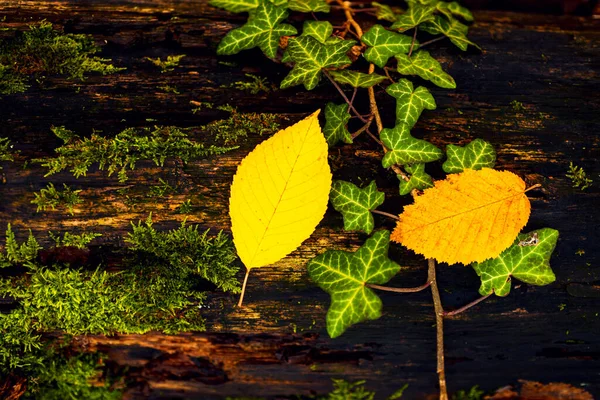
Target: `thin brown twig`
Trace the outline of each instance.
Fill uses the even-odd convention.
[[[372,213],[374,213],[388,217],[395,220],[399,220],[399,217],[396,215],[389,213],[377,210],[371,210]]]
[[[439,293],[436,276],[436,267],[434,259],[430,258],[428,261],[428,279],[431,283],[431,287],[433,300],[436,323],[436,336],[437,358],[437,369],[440,391],[439,400],[448,400],[447,388],[445,376],[444,353],[443,313],[444,313]]]
[[[350,103],[352,103],[353,104],[355,97],[357,93],[358,89],[356,86],[353,91],[352,97],[350,99]]]
[[[354,20],[353,15],[352,16],[353,11],[351,8],[351,3],[347,1],[337,0],[338,4],[343,7],[344,13],[348,22],[354,28],[356,35],[359,39],[362,37],[363,33],[362,29],[358,23]]]
[[[408,57],[411,57],[413,50],[415,44],[418,27],[415,27],[414,30],[413,36],[410,48],[408,55]]]
[[[471,302],[455,310],[451,311],[446,311],[444,312],[444,316],[453,316],[459,314],[476,305],[485,300],[493,294],[494,293],[490,293],[490,294],[483,296],[482,296]]]
[[[365,125],[358,130],[353,134],[352,133],[351,137],[353,140],[357,137],[362,133],[368,130],[373,120],[373,118],[371,115],[370,117]]]
[[[400,288],[390,287],[373,284],[366,284],[366,286],[371,288],[380,290],[385,291],[401,293],[413,293],[421,291],[427,288],[432,284],[429,280],[426,283],[420,286],[411,288]]]
[[[442,36],[435,38],[426,42],[419,44],[419,48],[421,48],[428,45],[444,39],[447,37],[445,36]]]
[[[349,106],[349,107],[354,113],[364,124],[368,121],[362,117],[354,107],[352,103],[348,98],[341,88],[329,74],[326,70],[322,70],[323,73],[331,82],[341,95]]]

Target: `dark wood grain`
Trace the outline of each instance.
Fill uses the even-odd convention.
[[[430,49],[457,82],[457,90],[432,89],[439,109],[425,113],[413,131],[441,147],[483,137],[498,148],[498,166],[523,176],[529,185],[541,183],[544,188],[530,192],[534,211],[526,230],[549,226],[560,230],[560,237],[552,263],[558,281],[544,288],[515,283],[507,298],[491,298],[466,313],[446,320],[447,372],[450,392],[477,385],[488,391],[525,379],[543,382],[563,381],[600,395],[600,248],[599,244],[600,130],[600,21],[581,17],[559,17],[480,11],[469,36],[485,50],[461,53],[443,40]],[[41,87],[34,85],[27,93],[0,98],[0,137],[9,137],[20,152],[16,162],[5,164],[6,184],[0,186],[0,230],[8,221],[22,238],[30,227],[36,236],[46,238],[46,231],[91,230],[105,234],[96,245],[119,247],[131,221],[145,218],[151,210],[158,228],[175,227],[183,218],[174,209],[189,196],[196,206],[188,221],[228,231],[227,191],[238,162],[264,137],[249,137],[239,149],[221,157],[193,162],[184,169],[182,192],[167,199],[128,206],[116,190],[124,186],[96,170],[79,180],[65,173],[45,179],[43,169],[34,165],[22,170],[25,159],[50,154],[60,143],[50,132],[51,125],[63,125],[85,136],[95,129],[111,135],[131,126],[171,125],[197,127],[228,114],[210,110],[193,115],[190,100],[235,105],[242,111],[277,112],[286,126],[331,100],[340,101],[326,84],[311,92],[295,89],[256,95],[223,87],[254,72],[278,84],[288,69],[271,63],[255,50],[232,57],[215,57],[215,47],[225,32],[243,22],[243,17],[211,8],[203,1],[0,1],[0,15],[6,15],[6,26],[22,30],[33,21],[47,19],[71,32],[92,34],[103,49],[102,55],[129,69],[111,77],[92,76],[82,83],[52,77]],[[235,307],[235,297],[212,293],[206,311],[208,332],[173,336],[159,334],[85,337],[85,348],[107,352],[111,365],[129,366],[137,383],[128,389],[129,398],[223,398],[229,395],[279,396],[325,392],[331,388],[330,378],[364,379],[382,398],[408,382],[407,399],[436,394],[435,333],[430,292],[403,295],[383,292],[384,316],[379,320],[357,325],[335,341],[328,338],[324,327],[328,296],[310,281],[304,267],[307,260],[329,248],[357,248],[365,236],[342,231],[341,217],[331,209],[312,237],[302,247],[277,265],[252,271],[244,309]],[[335,147],[329,156],[336,177],[356,181],[374,179],[387,193],[383,211],[398,213],[409,199],[398,199],[395,177],[379,168],[380,151],[365,135],[352,146]],[[440,266],[438,276],[445,308],[454,309],[477,298],[478,278],[470,268]],[[83,189],[84,204],[71,216],[58,212],[36,213],[29,200],[49,181]],[[393,247],[391,256],[406,268],[390,285],[417,286],[426,280],[426,262],[403,248]],[[143,163],[127,184],[138,190],[142,185],[157,184],[157,174],[173,181],[172,162],[162,170]],[[570,161],[584,168],[595,184],[584,192],[574,189],[565,175]],[[143,58],[171,55],[187,54],[175,72],[162,74]],[[386,125],[394,122],[394,100],[382,92],[377,95]],[[167,84],[178,88],[180,95],[162,93],[157,87]],[[514,112],[510,104],[514,99],[524,104],[525,111]],[[377,225],[391,228],[393,224],[376,215]],[[430,169],[435,178],[442,176],[440,163]],[[218,61],[236,61],[240,67],[226,67]]]

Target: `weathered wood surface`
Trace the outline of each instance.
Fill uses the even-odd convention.
[[[600,83],[598,79],[600,50],[600,21],[578,17],[558,17],[479,11],[469,36],[485,50],[461,53],[444,41],[430,48],[457,82],[456,91],[433,90],[439,110],[424,113],[414,132],[441,147],[449,143],[461,144],[479,136],[497,146],[500,166],[524,176],[529,184],[542,183],[543,189],[531,192],[533,212],[527,228],[554,227],[562,233],[552,263],[558,282],[542,288],[516,284],[508,298],[493,298],[467,313],[446,321],[447,375],[451,391],[478,385],[486,391],[514,383],[519,379],[568,382],[600,396],[600,231],[599,227]],[[0,187],[0,230],[9,221],[22,237],[30,227],[38,237],[46,238],[46,231],[85,229],[102,233],[100,252],[120,245],[131,220],[144,219],[151,210],[158,227],[175,227],[183,218],[174,209],[190,196],[196,207],[188,220],[206,227],[228,230],[227,191],[238,161],[263,137],[249,137],[240,149],[221,157],[191,163],[185,170],[183,191],[167,199],[129,206],[116,190],[124,186],[99,171],[77,180],[66,173],[44,179],[42,167],[21,168],[24,159],[49,154],[60,144],[48,128],[59,124],[85,135],[96,129],[112,135],[127,127],[157,125],[198,126],[227,114],[210,110],[193,115],[190,100],[236,105],[242,111],[276,112],[291,122],[339,97],[326,85],[311,92],[288,90],[256,95],[220,86],[244,79],[248,71],[278,83],[288,69],[273,65],[255,50],[232,58],[216,58],[214,48],[224,33],[244,19],[209,7],[202,1],[0,1],[0,16],[6,15],[6,26],[19,28],[43,18],[65,27],[66,32],[91,33],[103,47],[103,55],[129,70],[110,77],[90,77],[84,83],[51,78],[42,89],[35,86],[26,93],[0,99],[0,137],[9,137],[21,152],[16,163],[5,165],[6,183]],[[90,337],[81,340],[85,348],[103,350],[113,365],[130,365],[137,384],[127,390],[130,398],[223,398],[228,395],[276,396],[325,392],[331,388],[330,378],[363,379],[383,397],[408,382],[407,398],[422,398],[436,393],[434,328],[430,292],[401,295],[383,293],[384,314],[381,319],[354,327],[338,339],[329,340],[324,327],[328,296],[309,281],[304,266],[306,260],[330,247],[353,248],[360,244],[364,236],[342,232],[340,215],[330,210],[312,238],[288,258],[271,267],[253,271],[244,308],[236,308],[234,297],[214,293],[206,310],[208,334]],[[335,147],[330,157],[336,178],[376,180],[389,199],[383,210],[398,213],[407,200],[397,200],[396,178],[380,169],[378,148],[365,136],[353,146]],[[84,206],[78,207],[73,217],[56,211],[37,215],[29,200],[49,181],[83,189]],[[440,266],[439,278],[444,305],[451,310],[477,297],[478,279],[470,268]],[[407,268],[390,285],[416,286],[426,279],[425,261],[401,248],[394,248],[391,256]],[[158,183],[157,173],[172,180],[169,165],[162,171],[147,164],[137,170],[128,183],[136,188]],[[565,176],[570,160],[584,168],[596,183],[584,192],[574,189]],[[186,53],[176,72],[162,74],[142,58]],[[386,124],[393,123],[394,103],[381,92],[380,103]],[[179,95],[162,93],[157,87],[166,84],[177,87]],[[509,104],[513,99],[523,103],[526,111],[514,112]],[[241,67],[227,67],[217,62],[234,59]],[[391,228],[391,223],[376,217],[378,224]],[[442,177],[439,164],[435,176]]]

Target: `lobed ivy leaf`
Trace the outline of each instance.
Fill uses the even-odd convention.
[[[346,103],[338,105],[330,102],[325,106],[325,115],[326,121],[323,130],[323,134],[330,147],[335,145],[340,141],[347,143],[353,143],[352,137],[347,128],[347,123],[351,116],[348,112],[349,107]]]
[[[258,46],[268,58],[275,58],[279,44],[280,37],[294,35],[298,32],[292,25],[280,23],[289,15],[285,6],[276,6],[268,2],[262,2],[255,10],[251,12],[247,23],[241,27],[230,31],[221,41],[217,49],[217,54],[224,55],[232,55],[244,50]]]
[[[466,8],[462,6],[456,1],[450,2],[439,1],[436,5],[436,10],[443,14],[450,20],[455,16],[457,16],[468,22],[472,22],[474,19],[472,13]]]
[[[405,13],[398,15],[395,22],[392,24],[391,29],[397,30],[403,32],[426,22],[433,21],[434,19],[434,12],[437,8],[433,5],[427,4],[422,4],[415,2],[411,2],[408,9]]]
[[[549,228],[545,228],[527,233],[518,235],[514,243],[496,258],[472,264],[476,272],[481,279],[481,285],[479,291],[480,295],[487,295],[493,293],[499,296],[505,296],[509,294],[511,287],[511,276],[529,284],[541,286],[554,282],[556,278],[550,266],[549,260],[557,242],[559,231]],[[530,242],[533,237],[537,238],[537,242]]]
[[[430,92],[425,87],[419,86],[415,91],[411,81],[406,79],[401,79],[396,83],[387,87],[386,92],[397,100],[396,107],[396,124],[403,123],[408,125],[411,129],[419,118],[424,109],[433,110],[437,107],[434,99]]]
[[[305,21],[303,25],[302,36],[310,36],[318,40],[320,43],[325,44],[328,39],[332,35],[333,31],[333,27],[330,22],[326,21],[316,21],[308,20],[310,21]]]
[[[467,39],[468,26],[463,24],[456,19],[448,20],[439,15],[432,21],[421,24],[420,29],[432,34],[442,34],[448,37],[450,41],[463,51],[467,50],[468,44],[481,49],[479,46]]]
[[[481,139],[475,139],[465,146],[448,145],[446,149],[447,160],[442,165],[443,170],[447,173],[458,173],[462,172],[466,169],[478,170],[484,168],[493,168],[496,161],[496,152],[491,144]]]
[[[287,49],[290,59],[296,63],[290,72],[284,79],[281,84],[282,89],[296,85],[303,84],[307,90],[311,90],[318,84],[321,74],[321,70],[325,68],[338,67],[351,64],[351,60],[346,54],[356,42],[349,40],[344,40],[340,42],[331,44],[323,44],[311,36],[300,36],[290,39]]]
[[[405,171],[411,175],[409,181],[405,181],[399,174],[398,178],[400,182],[399,187],[400,195],[406,195],[410,193],[415,189],[419,190],[423,190],[428,188],[433,187],[433,181],[430,175],[425,172],[425,163],[417,163],[419,164],[409,165],[405,166]]]
[[[380,138],[383,143],[388,150],[381,161],[384,168],[388,168],[395,164],[400,165],[430,162],[440,159],[442,155],[442,151],[432,144],[424,140],[415,138],[410,135],[410,128],[408,124],[403,123],[399,123],[392,129],[386,128],[381,131]]]
[[[367,320],[373,320],[381,317],[382,301],[371,289],[366,286],[367,283],[378,284],[385,284],[399,271],[400,266],[388,258],[389,238],[389,231],[382,230],[377,232],[364,243],[362,247],[353,253],[345,251],[330,250],[316,257],[309,262],[307,268],[312,280],[331,295],[331,303],[326,316],[328,334],[333,338],[340,336],[351,325]]]
[[[412,40],[410,37],[386,30],[383,26],[376,24],[362,36],[361,41],[368,46],[364,54],[364,58],[368,61],[382,68],[387,64],[389,58],[402,53],[409,53]],[[415,42],[415,48],[418,48],[418,42]]]
[[[288,4],[288,8],[294,11],[302,12],[306,13],[315,12],[323,12],[327,13],[330,11],[330,7],[325,0],[289,0]]]
[[[395,22],[397,18],[396,14],[394,12],[390,6],[376,2],[372,2],[371,4],[376,10],[376,18],[380,20],[385,20],[391,22]]]
[[[333,183],[330,195],[330,200],[335,210],[342,213],[344,221],[344,229],[348,231],[357,230],[370,234],[374,227],[374,220],[371,211],[375,209],[384,202],[384,193],[378,191],[374,180],[367,186],[361,189],[357,186],[349,182],[338,180]]]
[[[425,50],[421,50],[413,53],[411,57],[405,54],[399,54],[395,56],[398,62],[397,69],[399,73],[406,75],[417,75],[423,79],[428,80],[440,87],[450,89],[456,88],[456,84],[453,78],[442,69],[441,64],[426,51]]]
[[[212,0],[208,3],[212,6],[224,9],[231,12],[237,13],[251,11],[259,6],[260,0]]]
[[[373,73],[374,74],[369,74],[348,70],[340,70],[338,71],[330,71],[329,73],[333,79],[342,84],[347,84],[352,86],[356,88],[360,87],[363,88],[368,88],[373,86],[381,82],[387,78],[381,75]]]

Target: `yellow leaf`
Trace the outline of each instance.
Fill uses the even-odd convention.
[[[497,257],[500,253],[511,245],[519,232],[526,224],[530,214],[530,203],[525,193],[525,182],[512,172],[485,168],[477,171],[468,169],[462,173],[450,175],[445,180],[436,182],[435,187],[424,191],[423,195],[416,198],[414,203],[404,208],[397,225],[391,236],[391,240],[402,244],[408,248],[426,257],[451,264],[458,263],[467,264]]]
[[[239,256],[248,270],[274,263],[299,247],[303,241],[309,237],[323,217],[326,210],[331,186],[331,174],[327,159],[328,146],[322,133],[317,118],[319,110],[305,119],[292,126],[278,132],[272,137],[258,145],[239,165],[231,187],[230,212],[234,242]]]

